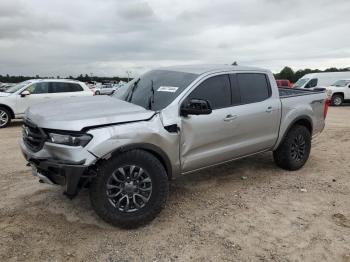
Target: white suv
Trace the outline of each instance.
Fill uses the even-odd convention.
[[[86,96],[93,96],[93,92],[82,82],[72,80],[50,79],[36,79],[32,80],[28,80],[13,86],[4,92],[0,92],[0,128],[3,128],[9,125],[12,119],[23,117],[24,113],[28,107],[36,104],[69,97]]]

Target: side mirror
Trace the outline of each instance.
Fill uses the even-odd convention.
[[[24,97],[30,95],[30,92],[28,90],[24,90],[21,94],[21,97]]]
[[[212,111],[211,105],[210,105],[209,101],[200,99],[192,99],[187,102],[184,102],[181,107],[180,111],[180,115],[182,116],[195,115],[207,115],[211,113]]]

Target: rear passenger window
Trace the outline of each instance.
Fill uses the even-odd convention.
[[[265,74],[253,73],[240,73],[238,74],[237,75],[237,81],[240,89],[241,99],[241,103],[244,104],[258,102],[265,100],[270,97],[271,93],[271,91],[269,83]]]
[[[68,83],[68,84],[70,91],[68,92],[76,92],[83,91],[83,88],[78,84],[72,83]]]
[[[57,93],[72,92],[76,92],[83,91],[83,88],[78,84],[72,83],[56,82],[52,82],[50,86],[50,93]]]
[[[215,76],[208,79],[203,82],[189,95],[188,99],[203,99],[209,101],[212,109],[217,109],[231,106],[231,97],[230,84],[229,80],[228,75],[218,75],[220,76]]]

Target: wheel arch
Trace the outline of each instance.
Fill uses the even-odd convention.
[[[332,94],[332,97],[336,95],[339,95],[343,97],[344,100],[344,93],[342,92],[336,92]]]
[[[4,108],[8,110],[10,112],[12,120],[13,119],[15,118],[14,110],[13,112],[12,108],[7,105],[3,104],[0,104],[0,108]]]
[[[136,149],[143,150],[148,152],[155,156],[162,164],[166,170],[167,174],[169,180],[171,180],[173,176],[173,172],[171,162],[169,158],[165,152],[160,148],[159,147],[152,144],[144,143],[139,143],[135,144],[132,144],[120,147],[116,149],[109,154],[107,155],[113,155],[125,152]]]
[[[293,120],[288,126],[285,131],[278,143],[279,144],[275,145],[275,149],[282,143],[286,136],[293,126],[298,125],[305,126],[309,131],[312,137],[313,129],[313,123],[311,117],[306,115],[301,115]]]

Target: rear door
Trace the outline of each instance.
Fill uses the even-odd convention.
[[[230,157],[235,158],[255,153],[269,149],[273,147],[278,137],[278,134],[281,109],[281,103],[278,94],[273,94],[268,76],[263,73],[239,73],[235,74],[231,74],[230,77],[232,88],[232,95],[239,96],[240,100],[233,98],[233,105],[229,111],[229,115],[236,117],[231,123],[231,131],[232,137],[230,143]]]
[[[51,82],[50,85],[50,92],[52,99],[56,99],[70,97],[74,97],[83,95],[88,92],[85,92],[82,86],[77,83],[61,82]]]

